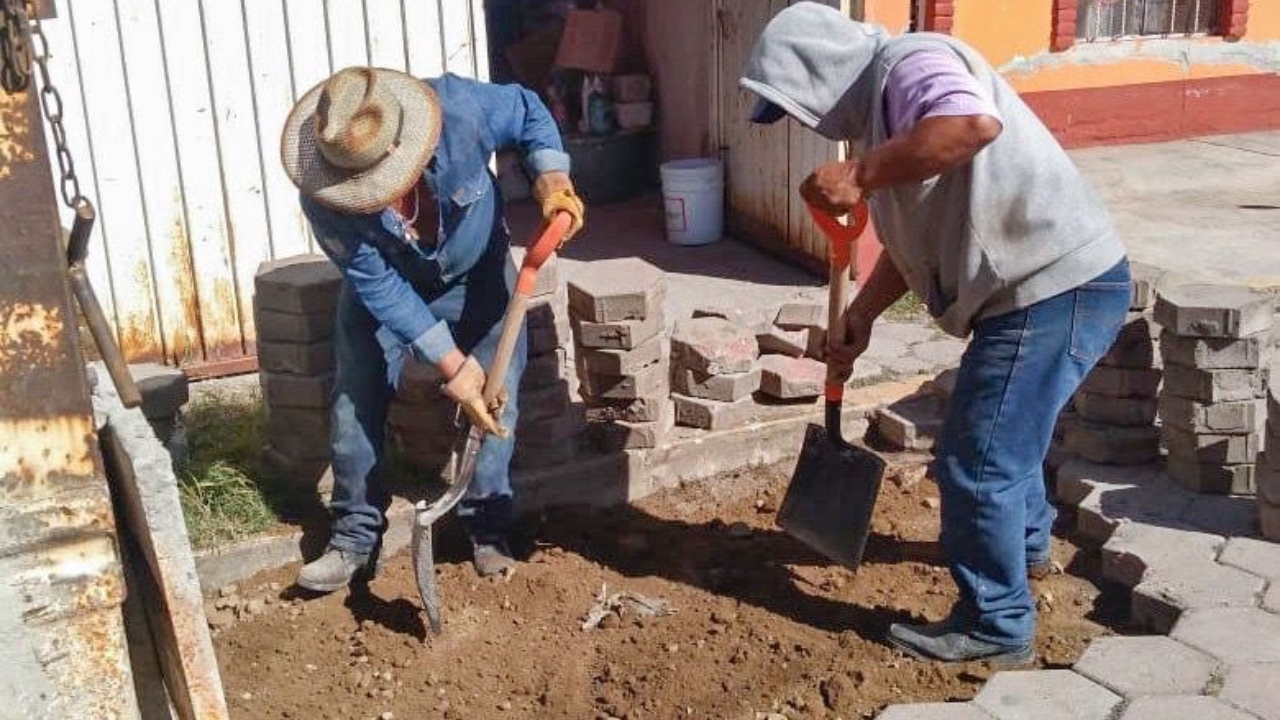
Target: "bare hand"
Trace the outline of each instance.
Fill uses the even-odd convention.
[[[803,199],[816,208],[836,217],[848,214],[863,198],[863,190],[857,183],[858,162],[854,161],[830,163],[820,166],[801,184],[799,191]]]
[[[872,323],[860,314],[847,309],[844,314],[845,332],[845,338],[843,343],[829,342],[826,350],[828,363],[834,366],[839,373],[842,379],[847,380],[851,373],[854,362],[865,352],[871,339]]]

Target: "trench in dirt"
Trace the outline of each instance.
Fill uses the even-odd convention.
[[[297,567],[257,578],[235,593],[209,601],[241,619],[218,632],[215,641],[233,717],[240,719],[313,718],[746,718],[777,711],[789,718],[868,718],[890,703],[968,699],[991,673],[981,664],[946,666],[907,659],[880,643],[890,622],[940,619],[954,601],[955,589],[939,555],[937,488],[923,477],[925,457],[896,456],[882,491],[864,564],[856,575],[829,563],[775,528],[772,520],[792,467],[788,464],[734,473],[659,494],[630,507],[611,510],[559,509],[525,521],[519,539],[527,560],[509,581],[478,580],[470,568],[463,540],[454,529],[438,542],[446,627],[443,637],[426,636],[407,552],[392,558],[369,586],[318,598],[296,596],[287,588]],[[1054,552],[1069,572],[1033,584],[1042,611],[1037,646],[1041,667],[1068,667],[1094,637],[1120,625],[1127,614],[1127,593],[1098,584],[1097,556],[1057,537]],[[604,587],[663,599],[676,611],[658,618],[612,615],[595,631],[580,630],[582,620]]]

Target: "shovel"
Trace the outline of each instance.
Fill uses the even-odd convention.
[[[469,422],[464,413],[459,413],[459,439],[455,444],[452,463],[452,483],[443,495],[431,504],[421,501],[417,503],[411,541],[413,562],[417,587],[432,630],[438,635],[442,630],[441,610],[435,572],[433,542],[433,524],[451,510],[466,495],[472,481],[485,431]],[[535,288],[539,269],[560,245],[572,222],[569,214],[559,213],[541,229],[537,238],[527,247],[513,293],[505,312],[497,349],[491,366],[488,370],[483,395],[487,405],[493,407],[500,396],[519,335],[525,324],[528,300]]]
[[[854,570],[861,561],[869,533],[870,523],[885,467],[885,461],[870,450],[847,443],[842,436],[841,415],[845,382],[829,360],[825,392],[825,427],[809,424],[797,464],[777,517],[778,524],[789,534],[834,560]],[[834,218],[809,206],[815,222],[829,239],[829,291],[828,336],[832,344],[842,343],[845,336],[844,312],[849,288],[853,243],[867,225],[867,209],[861,203],[854,211],[851,226],[842,225]]]

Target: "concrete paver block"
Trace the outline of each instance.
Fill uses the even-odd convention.
[[[754,328],[771,323],[771,318],[766,311],[754,308],[743,308],[714,305],[704,305],[693,308],[692,318],[716,317],[727,320],[745,328]]]
[[[1241,537],[1233,537],[1228,540],[1218,559],[1220,563],[1241,569],[1271,581],[1280,581],[1280,544]]]
[[[872,335],[879,338],[891,340],[908,345],[913,345],[937,339],[939,332],[931,327],[917,323],[882,320],[874,323]]]
[[[1172,720],[1176,718],[1185,718],[1197,720],[1255,720],[1252,716],[1240,711],[1213,697],[1184,695],[1179,696],[1147,697],[1136,699],[1124,712],[1118,720]]]
[[[519,403],[520,419],[524,420],[535,421],[557,416],[567,412],[571,403],[571,395],[569,382],[565,379],[535,388],[522,389],[519,394]]]
[[[580,405],[574,404],[557,414],[543,416],[535,419],[526,417],[523,412],[517,424],[516,439],[517,448],[523,445],[537,445],[542,446],[562,444],[572,444],[570,441],[582,432],[587,423],[586,409]]]
[[[1100,365],[1112,367],[1137,369],[1161,367],[1161,358],[1157,343],[1150,335],[1147,318],[1143,317],[1138,320],[1124,326],[1109,350],[1099,361]]]
[[[1150,567],[1142,582],[1133,589],[1131,619],[1138,625],[1159,633],[1169,633],[1183,613],[1194,609],[1228,607],[1256,607],[1258,599],[1266,584],[1263,579],[1240,570],[1213,562],[1200,560]]]
[[[1267,369],[1253,370],[1232,369],[1204,370],[1175,365],[1165,367],[1164,392],[1205,403],[1215,403],[1248,400],[1263,397],[1268,379]]]
[[[601,450],[608,452],[656,448],[664,444],[675,425],[675,411],[670,401],[661,408],[657,421],[634,423],[623,421],[590,426]]]
[[[1260,452],[1257,464],[1255,481],[1257,494],[1261,498],[1272,504],[1280,505],[1280,442],[1272,438],[1267,441],[1273,449],[1271,452]]]
[[[805,356],[820,360],[824,360],[826,355],[827,333],[825,328],[810,328],[808,332],[808,341]]]
[[[756,414],[756,404],[749,395],[732,402],[725,402],[681,395],[673,395],[676,423],[683,426],[713,431],[737,427],[751,422]]]
[[[582,348],[577,355],[577,362],[580,371],[604,375],[624,375],[638,371],[660,360],[668,354],[666,344],[661,336],[656,336],[629,350]]]
[[[905,704],[889,706],[877,716],[875,720],[992,720],[992,716],[988,714],[972,703],[920,703],[918,704]]]
[[[1269,296],[1243,287],[1223,285],[1191,284],[1160,289],[1155,307],[1155,318],[1158,323],[1174,334],[1182,336],[1241,338],[1270,330],[1272,321],[1272,301]]]
[[[880,362],[891,359],[912,356],[910,346],[898,340],[886,337],[878,337],[874,329],[868,346],[861,357]]]
[[[304,375],[317,375],[332,372],[335,368],[334,346],[328,341],[309,343],[283,343],[259,341],[257,347],[259,366],[263,371]]]
[[[942,430],[946,407],[942,399],[932,394],[924,394],[896,402],[878,411],[874,420],[874,426],[880,437],[895,447],[900,449],[925,451],[932,450]]]
[[[1256,490],[1255,478],[1256,466],[1252,464],[1225,465],[1220,463],[1203,463],[1180,456],[1171,454],[1167,460],[1167,471],[1174,480],[1184,487],[1194,492],[1225,495],[1236,494],[1253,494]]]
[[[828,309],[825,304],[815,303],[792,302],[782,305],[773,321],[775,325],[786,330],[799,330],[809,328],[826,328],[828,321]]]
[[[562,292],[529,298],[526,310],[526,326],[530,329],[542,329],[551,327],[566,321],[569,315],[567,301],[567,294]]]
[[[1273,504],[1260,497],[1257,504],[1259,527],[1263,537],[1274,542],[1280,542],[1280,504]]]
[[[1082,392],[1098,394],[1116,398],[1144,397],[1149,398],[1157,396],[1163,374],[1161,370],[1152,368],[1135,369],[1098,366],[1086,377],[1080,388]]]
[[[129,364],[129,371],[142,397],[142,412],[147,419],[168,418],[176,414],[189,400],[188,380],[184,372],[179,369],[156,363]]]
[[[304,314],[282,312],[255,308],[255,323],[256,335],[259,341],[267,341],[305,343],[327,340],[333,336],[336,318],[336,309],[327,309],[320,312]]]
[[[643,320],[628,320],[609,322],[596,322],[578,319],[573,319],[578,344],[585,348],[618,349],[630,350],[656,336],[664,329],[664,313],[657,312],[651,314]]]
[[[286,482],[290,487],[311,490],[321,493],[332,492],[334,478],[331,464],[327,459],[317,460],[296,460],[282,453],[268,444],[263,450],[262,462],[274,473],[275,477]]]
[[[274,408],[307,408],[324,410],[330,406],[335,377],[334,373],[326,373],[321,375],[307,376],[266,372],[261,372],[260,382],[265,400],[268,406]]]
[[[809,339],[812,329],[804,328],[797,330],[786,330],[775,325],[768,325],[760,328],[756,333],[756,338],[761,354],[779,354],[794,357],[802,357],[807,354],[810,346]]]
[[[1266,333],[1244,337],[1240,339],[1181,337],[1165,331],[1160,337],[1160,353],[1166,363],[1203,369],[1256,369],[1260,367],[1267,339]]]
[[[549,352],[536,355],[530,355],[527,360],[525,369],[521,379],[521,388],[537,387],[554,383],[560,380],[567,379],[567,350],[562,347],[557,347]]]
[[[645,320],[661,311],[666,292],[666,277],[661,270],[640,258],[626,257],[592,262],[577,273],[568,284],[569,302],[574,313],[583,320],[601,323],[629,320]]]
[[[267,421],[268,436],[273,440],[287,435],[297,435],[316,438],[323,438],[327,444],[331,426],[331,415],[328,409],[323,409],[288,407],[268,408]]]
[[[589,399],[590,404],[586,409],[586,415],[589,422],[612,422],[616,421],[633,422],[652,422],[657,420],[669,399],[668,393],[664,391],[653,395],[634,399],[613,400],[593,398]]]
[[[1222,689],[1218,694],[1219,699],[1245,711],[1252,713],[1262,720],[1280,720],[1280,671],[1280,663],[1253,663],[1236,665],[1227,669]]]
[[[756,338],[750,331],[720,318],[700,318],[678,321],[674,327],[671,338],[672,356],[679,366],[710,375],[750,372],[759,354],[759,348]]]
[[[1146,310],[1155,304],[1158,285],[1160,278],[1164,275],[1164,271],[1153,266],[1138,262],[1130,261],[1129,266],[1130,270],[1132,295],[1130,309],[1137,311]]]
[[[1257,608],[1216,608],[1189,611],[1183,615],[1171,633],[1172,638],[1205,652],[1223,662],[1231,664],[1280,662],[1280,616]]]
[[[560,265],[557,254],[553,253],[542,265],[539,269],[534,289],[530,297],[538,297],[558,293],[562,287],[560,272]],[[526,251],[525,247],[511,247],[512,258],[517,268],[521,265]]]
[[[884,371],[898,377],[907,377],[935,372],[945,365],[926,361],[912,354],[895,357],[874,357],[870,359],[880,365]]]
[[[1137,587],[1150,573],[1183,565],[1213,564],[1224,541],[1220,536],[1189,530],[1184,526],[1149,524],[1129,521],[1120,525],[1102,549],[1102,570],[1104,578],[1130,588]]]
[[[1099,464],[1076,458],[1067,461],[1058,469],[1056,493],[1060,501],[1077,508],[1077,531],[1087,540],[1099,546],[1107,542],[1122,523],[1141,523],[1150,525],[1179,526],[1183,513],[1195,496],[1170,482],[1159,465],[1133,466],[1115,466]]]
[[[1102,425],[1081,420],[1069,427],[1064,438],[1067,449],[1083,458],[1094,462],[1121,465],[1145,464],[1159,458],[1159,431],[1155,426],[1132,427],[1118,427]]]
[[[669,393],[669,361],[664,358],[632,374],[623,376],[587,374],[581,374],[583,395],[593,398],[608,400],[629,400]]]
[[[543,324],[526,326],[527,350],[529,356],[548,354],[559,348],[567,347],[572,342],[572,333],[570,321],[567,317],[560,315],[549,325]]]
[[[1231,435],[1201,434],[1190,433],[1174,425],[1163,428],[1165,446],[1171,456],[1176,456],[1185,460],[1208,464],[1214,463],[1227,464],[1253,463],[1257,460],[1261,439],[1260,433],[1235,434]]]
[[[1218,434],[1235,434],[1256,432],[1263,428],[1266,418],[1266,407],[1264,401],[1254,400],[1207,404],[1162,393],[1158,402],[1159,417],[1164,425],[1172,425],[1187,432]]]
[[[973,702],[997,720],[1108,720],[1112,712],[1123,701],[1120,696],[1074,672],[1065,670],[999,672],[992,677]]]
[[[1212,678],[1217,663],[1211,657],[1164,636],[1115,636],[1098,638],[1092,641],[1074,667],[1076,672],[1128,698],[1133,698],[1151,695],[1196,695],[1202,693]]]
[[[675,367],[672,373],[672,389],[676,392],[692,397],[725,402],[733,402],[749,396],[760,388],[762,373],[760,367],[754,367],[749,371],[742,373],[715,375],[707,375],[685,368]]]
[[[295,256],[266,262],[259,265],[255,277],[254,307],[258,309],[298,314],[331,313],[336,304],[342,281],[340,271],[325,256],[312,254]]]
[[[779,355],[769,355],[760,358],[760,368],[762,373],[760,392],[777,399],[786,400],[814,398],[822,394],[826,377],[826,365],[810,358],[791,358]]]
[[[962,341],[954,339],[945,339],[943,340],[933,340],[917,344],[911,347],[911,352],[919,359],[936,367],[949,367],[958,365],[968,345]]]
[[[1188,493],[1191,499],[1180,516],[1180,520],[1189,527],[1216,535],[1229,537],[1254,535],[1256,530],[1256,498],[1237,495],[1210,495],[1195,493]]]
[[[561,466],[574,462],[577,456],[577,447],[570,437],[562,441],[543,443],[517,443],[512,458],[512,467],[521,470],[536,469]]]
[[[1151,426],[1154,422],[1157,414],[1157,402],[1155,398],[1117,398],[1091,393],[1082,393],[1075,395],[1075,405],[1078,415],[1086,421],[1106,425],[1125,427]]]

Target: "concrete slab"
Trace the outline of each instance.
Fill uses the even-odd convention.
[[[1220,608],[1189,611],[1181,618],[1171,633],[1174,639],[1205,652],[1226,663],[1280,663],[1280,616],[1257,608]]]
[[[992,716],[988,714],[972,703],[922,703],[890,706],[877,716],[877,720],[992,720]]]
[[[1149,569],[1142,582],[1134,588],[1130,618],[1139,626],[1158,633],[1169,633],[1183,613],[1194,609],[1231,607],[1246,608],[1256,607],[1258,599],[1266,584],[1264,580],[1243,571],[1208,561],[1189,561]]]
[[[665,276],[659,268],[639,258],[622,257],[593,263],[583,272],[575,273],[568,282],[569,303],[575,315],[581,319],[596,322],[611,322],[625,320],[644,320],[654,313],[662,313],[666,288]]]
[[[760,358],[760,367],[762,374],[760,391],[770,397],[782,400],[804,399],[817,397],[822,394],[826,375],[826,367],[823,363],[807,358],[794,358],[778,355],[768,355]]]
[[[708,375],[735,374],[750,371],[759,355],[759,347],[755,336],[750,330],[723,319],[710,317],[677,321],[671,336],[672,357],[679,366]]]
[[[1206,403],[1226,402],[1248,400],[1262,397],[1266,386],[1268,373],[1265,368],[1260,370],[1238,369],[1227,369],[1205,370],[1170,364],[1165,368],[1164,391],[1174,395]]]
[[[1269,333],[1261,333],[1241,339],[1180,337],[1166,331],[1160,338],[1160,354],[1166,363],[1205,369],[1255,369],[1261,366],[1263,352],[1269,339]]]
[[[1133,698],[1151,695],[1197,695],[1203,693],[1213,676],[1217,663],[1207,655],[1166,637],[1158,636],[1117,636],[1094,639],[1074,667],[1076,672],[1128,698]]]
[[[1197,720],[1254,720],[1253,716],[1240,711],[1215,698],[1203,696],[1167,696],[1139,698],[1132,703],[1118,720],[1172,720],[1176,718],[1193,718]]]
[[[945,400],[931,393],[927,393],[915,398],[910,398],[891,405],[878,412],[873,423],[881,438],[897,448],[907,450],[927,451],[932,450],[942,430],[946,411]]]
[[[1121,525],[1102,548],[1102,570],[1105,578],[1131,588],[1135,587],[1146,579],[1149,573],[1175,569],[1187,565],[1213,564],[1224,541],[1222,537],[1180,528],[1130,522]]]
[[[1252,713],[1262,720],[1280,720],[1280,693],[1276,692],[1280,685],[1280,663],[1237,665],[1228,669],[1222,689],[1218,695],[1219,699],[1248,712]]]
[[[728,402],[677,395],[673,395],[676,421],[681,426],[711,430],[728,429],[746,424],[754,418],[757,405],[750,396],[745,396],[735,401]]]
[[[724,402],[733,402],[749,396],[760,388],[762,375],[760,367],[753,367],[749,372],[717,375],[705,375],[696,371],[677,367],[672,369],[672,390],[691,397]]]
[[[577,365],[587,372],[605,375],[624,375],[632,373],[658,361],[669,353],[663,337],[657,336],[630,350],[594,349],[583,349],[577,353]]]
[[[1266,402],[1260,400],[1206,404],[1162,393],[1158,401],[1159,416],[1163,424],[1173,424],[1186,431],[1198,433],[1227,434],[1256,432],[1263,428],[1266,418]]]
[[[1219,562],[1248,572],[1271,581],[1280,581],[1280,544],[1249,538],[1237,538],[1229,539],[1218,558]]]
[[[1216,284],[1188,284],[1161,289],[1158,295],[1154,313],[1156,322],[1175,335],[1200,337],[1241,338],[1269,331],[1272,323],[1273,301],[1268,295],[1238,285]]]
[[[1123,702],[1120,696],[1074,672],[1064,670],[1000,672],[991,679],[972,702],[997,720],[1108,720],[1113,710]]]

